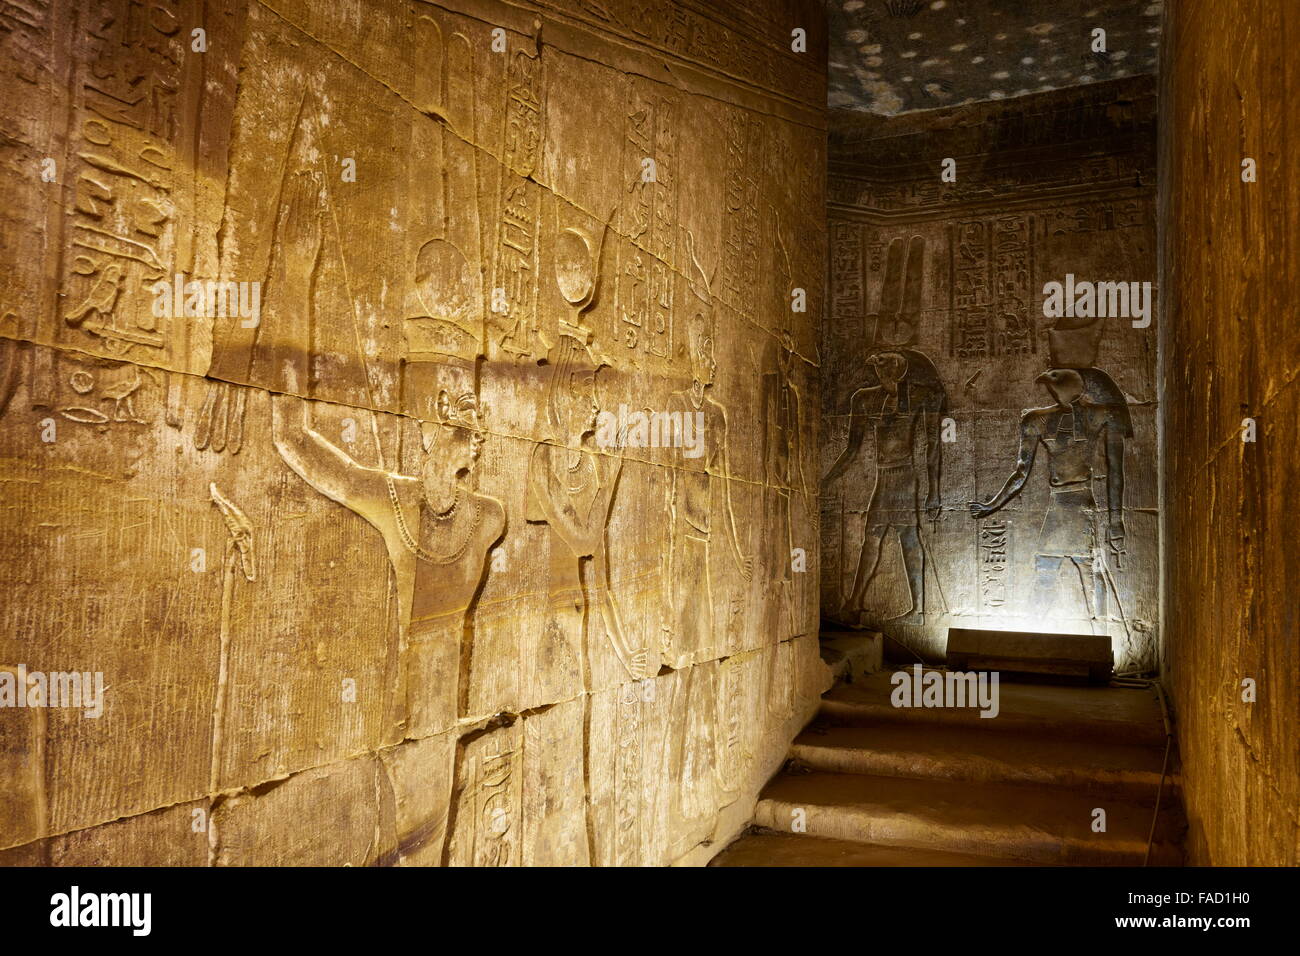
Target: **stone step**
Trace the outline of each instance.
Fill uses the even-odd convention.
[[[1071,686],[1003,681],[999,683],[999,714],[993,718],[981,718],[977,708],[918,707],[896,708],[891,703],[891,675],[900,668],[896,665],[851,684],[837,686],[824,696],[818,718],[825,724],[873,726],[906,724],[912,726],[964,726],[978,729],[982,733],[1004,733],[1097,743],[1103,741],[1158,746],[1163,754],[1165,731],[1158,695],[1153,689],[1137,689],[1108,686]]]
[[[875,845],[760,830],[752,830],[742,835],[708,865],[722,867],[998,867],[1032,865],[1020,861],[937,850]]]
[[[875,845],[985,856],[1038,864],[1079,865],[1142,865],[1155,801],[1120,799],[1056,787],[1032,787],[994,783],[977,784],[929,779],[812,772],[786,772],[775,778],[763,791],[753,819],[758,827],[790,835],[795,810],[802,810],[808,836]],[[1180,865],[1183,822],[1177,802],[1165,800],[1151,855],[1151,865]],[[1105,809],[1107,832],[1093,833],[1093,808]]]
[[[1153,799],[1161,780],[1164,745],[1045,737],[1040,735],[983,732],[980,724],[881,723],[876,725],[839,725],[818,719],[794,740],[790,755],[799,765],[815,771],[984,783],[1051,786],[1136,799]],[[1177,799],[1179,780],[1172,772],[1164,778],[1164,799]]]

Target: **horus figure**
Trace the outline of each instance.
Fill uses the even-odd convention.
[[[839,611],[847,624],[866,625],[865,595],[878,569],[886,537],[892,528],[898,538],[910,594],[910,608],[893,619],[901,623],[922,623],[925,606],[925,553],[920,530],[921,502],[931,522],[940,515],[939,483],[941,467],[940,420],[946,409],[946,393],[931,362],[921,352],[906,348],[880,350],[866,360],[872,377],[851,396],[848,443],[823,480],[828,484],[839,478],[857,458],[870,431],[875,461],[875,483],[867,512],[865,533],[852,588]],[[918,458],[924,456],[924,464],[918,468]]]
[[[487,552],[504,534],[505,516],[501,502],[475,491],[473,477],[484,439],[471,357],[479,345],[466,331],[450,323],[434,320],[425,324],[427,356],[434,354],[429,338],[441,340],[441,358],[425,381],[436,382],[437,421],[421,422],[422,456],[418,475],[404,475],[390,468],[365,466],[315,430],[309,410],[313,403],[291,396],[273,395],[273,439],[278,450],[290,468],[322,494],[358,513],[382,535],[394,570],[399,608],[401,683],[404,688],[406,735],[419,736],[445,729],[462,713],[466,696],[468,654],[462,654],[466,615],[483,576]]]
[[[581,668],[582,689],[591,688],[591,669],[585,637],[586,601],[583,579],[589,580],[592,599],[615,651],[631,678],[646,677],[647,658],[646,649],[629,645],[609,587],[606,527],[622,466],[621,456],[598,456],[588,447],[600,411],[595,382],[598,365],[587,344],[568,331],[561,333],[549,354],[551,371],[546,400],[546,415],[554,443],[539,443],[533,451],[527,475],[526,516],[528,521],[548,524],[551,531],[550,564],[550,633],[569,647]],[[582,574],[581,564],[590,558],[590,576]]]
[[[1021,417],[1019,453],[1015,471],[989,502],[969,502],[970,515],[977,520],[998,511],[1022,490],[1030,474],[1040,446],[1047,456],[1050,501],[1041,525],[1037,546],[1035,588],[1030,610],[1036,614],[1051,613],[1058,572],[1067,561],[1073,565],[1084,588],[1083,600],[1095,622],[1106,617],[1107,566],[1102,542],[1106,542],[1117,557],[1124,552],[1123,493],[1123,441],[1133,433],[1124,396],[1107,374],[1095,368],[1052,368],[1035,379],[1051,393],[1054,405],[1024,411]],[[1096,462],[1104,457],[1108,504],[1102,512],[1092,491]]]
[[[713,596],[710,554],[723,540],[745,581],[751,579],[753,564],[741,547],[731,492],[730,468],[727,453],[727,421],[724,407],[710,395],[717,369],[708,308],[697,310],[688,323],[688,347],[693,379],[689,389],[674,393],[667,403],[669,415],[703,423],[697,430],[704,440],[705,454],[694,458],[682,456],[668,469],[669,483],[667,502],[670,536],[665,574],[672,603],[666,657],[670,666],[679,667],[691,661],[701,651],[711,651],[714,643]],[[715,516],[720,511],[726,528],[715,528]]]

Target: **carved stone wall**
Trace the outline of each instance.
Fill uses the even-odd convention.
[[[1161,218],[1172,224],[1164,236],[1162,272],[1167,292],[1160,317],[1165,401],[1165,517],[1171,544],[1166,551],[1164,661],[1175,714],[1187,817],[1189,862],[1219,866],[1295,866],[1300,852],[1300,750],[1296,747],[1300,704],[1298,611],[1296,422],[1300,420],[1300,333],[1294,318],[1298,286],[1294,236],[1300,233],[1300,198],[1294,168],[1300,89],[1294,54],[1300,14],[1291,3],[1243,2],[1227,18],[1218,4],[1191,0],[1168,5],[1165,45],[1168,66],[1161,83]],[[1254,160],[1253,181],[1244,181],[1246,159]]]
[[[1044,316],[1045,283],[1151,282],[1155,298],[1154,81],[1146,76],[974,106],[886,118],[833,112],[830,132],[828,317],[823,336],[822,556],[821,607],[827,618],[879,627],[904,647],[930,659],[943,654],[948,626],[1110,634],[1119,670],[1154,667],[1159,630],[1156,345],[1154,323],[1122,315],[1108,293],[1107,315]]]
[[[818,318],[824,305],[825,16],[816,2],[400,2],[34,0],[4,11],[0,242],[0,469],[6,546],[0,553],[0,685],[34,703],[39,674],[103,675],[102,715],[66,706],[0,707],[0,858],[6,862],[246,864],[654,864],[703,861],[737,831],[827,682],[817,651]],[[807,53],[791,51],[792,29],[807,30]]]

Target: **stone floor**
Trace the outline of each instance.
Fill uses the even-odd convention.
[[[1166,742],[1158,696],[1150,689],[1001,682],[999,716],[981,719],[975,709],[901,709],[889,704],[891,668],[838,685],[824,696],[818,717],[796,740],[785,768],[766,786],[755,812],[754,826],[713,861],[715,866],[889,866],[1142,865],[1151,828]],[[1149,865],[1181,865],[1182,816],[1176,755],[1171,755]],[[1093,832],[1094,810],[1105,810],[1106,832]]]

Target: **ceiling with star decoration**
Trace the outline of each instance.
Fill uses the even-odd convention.
[[[830,40],[828,106],[887,115],[1007,98],[1156,71],[1163,0],[827,0]],[[1105,51],[1093,51],[1094,29],[1105,30]]]

